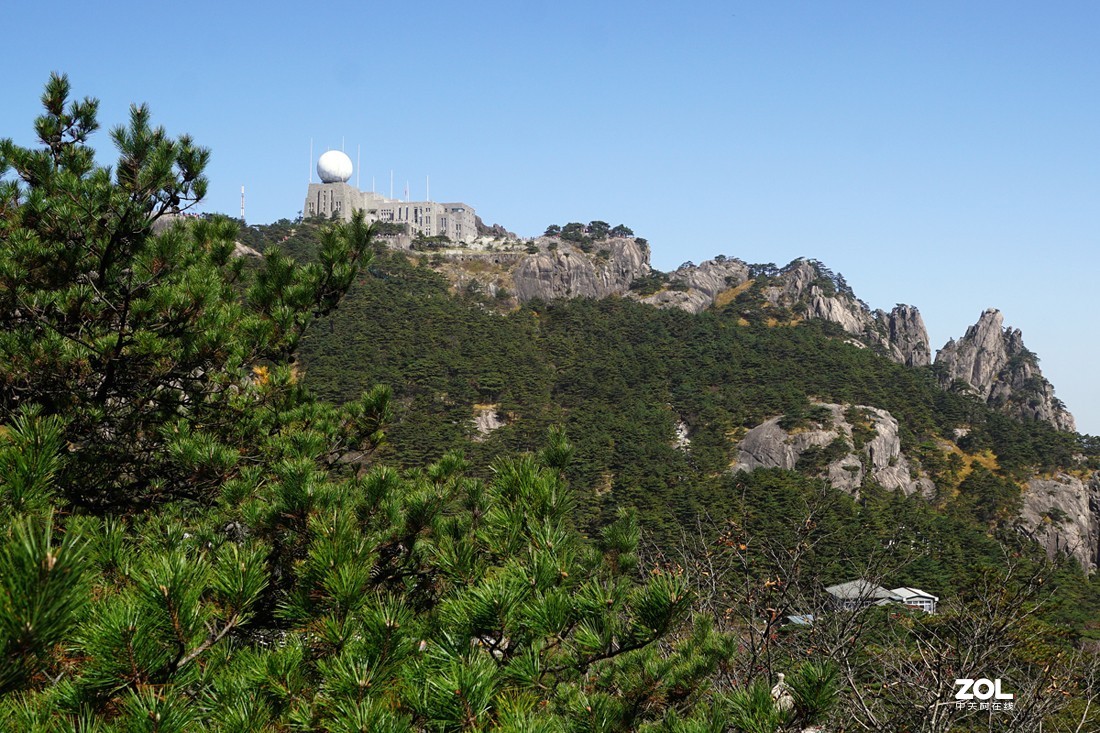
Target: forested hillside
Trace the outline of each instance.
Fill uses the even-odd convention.
[[[180,217],[205,195],[208,150],[153,125],[145,106],[111,134],[118,163],[100,168],[91,147],[99,103],[72,99],[68,78],[54,74],[46,85],[35,148],[0,139],[0,730],[64,733],[305,731],[661,732],[1091,730],[1100,725],[1097,632],[1100,586],[1064,553],[1043,551],[1020,522],[1021,482],[1036,472],[1086,472],[1097,456],[1090,442],[1037,421],[1019,422],[938,385],[937,374],[896,364],[832,326],[760,301],[771,267],[710,311],[694,314],[617,299],[517,303],[470,281],[457,292],[438,271],[443,255],[389,251],[363,220],[247,227],[227,217]],[[895,602],[847,607],[825,587],[858,578],[872,584],[917,586],[941,598],[935,615]],[[734,472],[747,436],[773,424],[786,437],[809,442],[791,466]],[[955,679],[1003,678],[1013,700],[996,709],[954,705]],[[890,490],[879,480],[910,465],[920,490]],[[844,472],[853,488],[837,489],[833,469]],[[1043,518],[1051,527],[1069,521],[1050,510]],[[884,433],[896,424],[897,454]]]
[[[507,309],[476,292],[454,292],[426,261],[382,249],[366,274],[354,285],[340,311],[318,327],[303,344],[302,363],[307,383],[327,399],[348,400],[370,384],[385,384],[393,388],[401,408],[389,434],[388,457],[414,465],[445,446],[479,459],[535,446],[550,425],[563,424],[578,450],[569,477],[585,496],[584,521],[598,527],[621,505],[638,506],[648,530],[671,535],[703,514],[718,514],[729,491],[735,443],[750,428],[778,414],[790,425],[810,425],[816,401],[874,406],[887,410],[898,420],[903,448],[937,484],[933,507],[972,518],[1011,517],[1014,482],[1032,472],[1079,468],[1081,454],[1091,450],[1078,436],[1056,431],[1041,422],[1010,419],[963,395],[939,389],[931,369],[909,369],[851,344],[837,326],[817,320],[779,327],[774,308],[755,320],[751,292],[719,309],[697,314],[658,309],[621,298],[564,300]],[[501,425],[486,435],[477,429],[476,415],[490,410]],[[979,508],[965,489],[979,482],[977,475],[987,482]],[[301,255],[308,257],[308,243],[286,242]],[[966,431],[955,448],[955,431]]]

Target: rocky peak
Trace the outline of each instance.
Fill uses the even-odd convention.
[[[1006,413],[1024,419],[1042,420],[1063,431],[1075,431],[1075,421],[1063,403],[1054,396],[1053,386],[1042,376],[1036,356],[1025,348],[1020,329],[1004,328],[1002,312],[991,308],[982,313],[977,323],[969,328],[963,338],[950,340],[937,354],[936,362],[942,386],[947,389],[960,382],[989,405]]]
[[[895,360],[908,366],[927,366],[931,364],[931,352],[927,330],[918,309],[910,305],[899,304],[887,315],[888,333],[888,340],[894,350]]]
[[[772,304],[789,308],[806,318],[815,318],[837,323],[848,333],[872,345],[879,347],[885,355],[897,362],[911,366],[925,366],[931,363],[931,351],[926,328],[918,310],[914,306],[898,305],[888,314],[881,310],[872,310],[856,297],[841,275],[833,274],[818,262],[799,258],[780,271],[774,283],[764,290],[764,297]]]
[[[720,257],[695,265],[688,262],[669,274],[669,281],[675,286],[650,295],[639,297],[640,301],[660,307],[677,307],[692,313],[699,313],[714,304],[718,295],[747,281],[749,277],[749,266],[739,259]]]
[[[511,240],[517,239],[516,235],[509,231],[499,224],[486,225],[480,216],[475,215],[475,226],[478,236],[485,236]]]
[[[634,280],[646,276],[651,272],[648,248],[633,238],[612,238],[599,245],[605,254],[592,256],[569,243],[554,240],[555,248],[546,247],[523,258],[512,274],[516,296],[522,301],[537,299],[549,300],[560,298],[601,298],[626,293]]]

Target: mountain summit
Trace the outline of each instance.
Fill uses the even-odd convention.
[[[996,409],[1019,418],[1045,421],[1061,431],[1075,432],[1075,421],[1065,405],[1054,396],[1054,387],[1042,376],[1036,355],[1024,346],[1021,330],[1003,327],[1003,315],[999,310],[991,308],[982,313],[977,323],[969,328],[964,336],[957,340],[952,339],[937,354],[935,362],[943,388],[961,388],[972,393]]]

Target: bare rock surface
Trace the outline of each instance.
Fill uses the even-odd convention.
[[[911,366],[925,366],[931,363],[931,353],[927,331],[920,313],[914,306],[898,305],[889,313],[879,310],[872,310],[854,295],[841,278],[830,273],[819,263],[800,258],[778,272],[777,283],[764,289],[764,298],[773,305],[788,308],[805,318],[826,320],[837,324],[848,333],[880,348],[883,353],[894,361]]]
[[[900,363],[915,367],[930,365],[932,358],[927,329],[919,311],[915,306],[899,304],[886,316],[888,331],[888,342],[894,352],[894,359]]]
[[[692,313],[698,313],[712,306],[720,294],[744,283],[749,279],[749,267],[741,260],[723,257],[704,261],[698,265],[690,264],[683,265],[669,275],[669,280],[677,287],[639,298],[641,301],[660,307],[677,307]]]
[[[1100,560],[1100,475],[1094,474],[1085,479],[1063,472],[1049,478],[1033,478],[1023,490],[1021,518],[1025,532],[1045,547],[1049,556],[1065,553],[1074,556],[1086,571],[1095,570]]]
[[[974,395],[996,409],[1019,418],[1044,421],[1063,431],[1075,431],[1075,421],[1063,403],[1055,397],[1053,386],[1042,376],[1036,356],[1025,348],[1020,330],[1003,327],[1003,314],[997,309],[987,309],[959,340],[952,339],[937,353],[936,360],[942,386],[947,389],[962,381]]]
[[[610,239],[604,246],[608,253],[606,258],[593,257],[568,243],[561,242],[555,250],[540,251],[524,257],[513,272],[515,295],[523,302],[538,299],[546,300],[564,298],[602,298],[627,292],[632,282],[651,273],[648,249],[631,238]]]
[[[502,417],[499,411],[499,404],[480,404],[474,405],[473,412],[474,426],[477,433],[475,440],[482,440],[494,431],[508,424]]]
[[[853,425],[848,419],[850,405],[820,404],[830,415],[830,419],[787,431],[781,425],[783,416],[773,418],[750,430],[737,447],[737,461],[731,469],[735,472],[766,468],[796,469],[805,453],[812,448],[823,449],[843,440],[846,450],[826,466],[821,475],[835,487],[857,496],[865,480],[870,478],[889,490],[900,489],[907,494],[917,493],[930,494],[934,488],[930,480],[918,475],[902,452],[897,420],[886,410],[867,406],[856,406],[860,425]]]

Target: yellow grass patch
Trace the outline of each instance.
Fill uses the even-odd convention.
[[[952,441],[938,437],[936,443],[945,453],[958,455],[962,460],[963,464],[958,475],[958,482],[960,483],[973,472],[975,466],[981,466],[990,471],[999,471],[999,465],[996,457],[991,450],[987,449],[975,454],[968,454]]]
[[[752,286],[755,281],[750,279],[728,290],[721,292],[716,296],[715,303],[715,307],[721,308],[727,305],[736,299],[740,294],[744,292]]]

